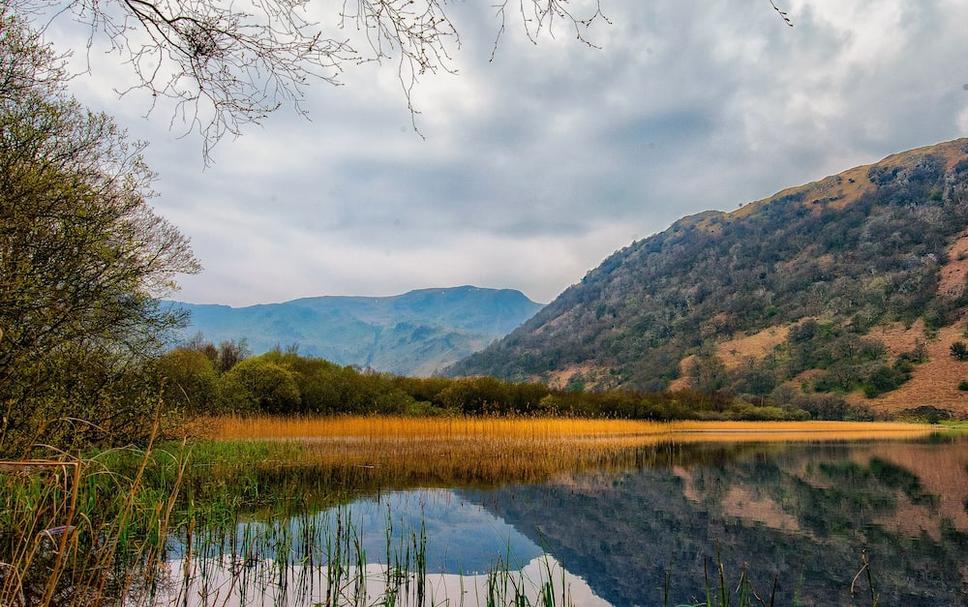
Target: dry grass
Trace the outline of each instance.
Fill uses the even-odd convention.
[[[704,441],[710,435],[727,434],[731,436],[752,435],[758,440],[780,433],[786,435],[803,434],[809,441],[821,434],[837,437],[846,433],[875,437],[885,433],[930,431],[928,427],[919,424],[822,421],[792,422],[690,421],[660,422],[637,420],[590,419],[549,417],[419,417],[373,416],[300,417],[260,416],[249,417],[226,416],[200,419],[196,423],[206,437],[217,439],[351,439],[390,440],[424,439],[443,440],[538,440],[593,439],[624,437],[656,437],[664,439],[687,440],[688,436],[701,432]]]
[[[968,361],[958,361],[950,355],[950,344],[963,338],[965,324],[961,322],[941,329],[936,338],[926,342],[929,361],[914,367],[912,378],[897,389],[873,399],[867,399],[860,393],[851,394],[849,400],[855,403],[864,404],[880,412],[895,412],[923,405],[930,405],[950,410],[960,415],[968,414],[968,393],[958,390],[959,380],[968,379]],[[903,326],[895,325],[871,332],[870,336],[882,340],[893,354],[913,349],[917,339],[924,339],[923,324],[919,321],[908,330],[904,330]]]
[[[641,448],[701,442],[733,443],[771,441],[849,440],[879,438],[915,438],[929,434],[931,427],[913,424],[886,424],[831,422],[744,423],[740,422],[656,422],[621,420],[590,420],[551,418],[488,418],[484,417],[416,418],[374,416],[370,417],[314,417],[294,418],[272,417],[224,417],[199,420],[198,427],[206,429],[206,437],[219,443],[227,441],[268,441],[276,446],[259,462],[238,463],[268,469],[296,467],[310,469],[315,477],[335,487],[396,487],[483,484],[541,481],[559,473],[596,469],[624,469],[641,464],[642,457],[651,457]]]
[[[786,341],[790,330],[790,326],[776,326],[767,328],[753,334],[736,336],[729,340],[717,344],[717,354],[723,362],[727,369],[735,369],[741,366],[748,357],[758,360],[765,357],[773,351],[775,347]]]
[[[540,439],[552,437],[605,436],[667,432],[673,425],[650,421],[558,418],[463,417],[338,416],[334,417],[281,417],[273,416],[239,417],[230,416],[201,420],[200,426],[213,429],[207,436],[222,439],[268,439],[335,438],[388,438],[397,439],[420,438],[491,438]]]

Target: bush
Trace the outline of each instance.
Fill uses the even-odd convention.
[[[488,377],[473,377],[454,380],[450,385],[439,393],[439,400],[441,405],[450,409],[460,410],[466,413],[476,414],[499,410],[500,406],[509,402],[509,392],[505,383],[494,378]]]
[[[257,411],[268,413],[291,413],[298,410],[301,398],[295,375],[287,368],[261,357],[243,360],[222,376],[220,384],[220,396],[225,410],[234,412]]]
[[[968,391],[968,380],[961,380],[958,385],[958,389],[961,391]]]
[[[952,343],[950,347],[951,356],[960,361],[964,361],[968,360],[968,346],[962,341],[957,341]]]
[[[900,361],[892,367],[882,366],[876,369],[868,378],[863,387],[865,395],[869,398],[873,398],[887,392],[894,390],[910,379],[911,375],[911,364]]]
[[[162,382],[165,401],[176,410],[191,412],[211,411],[216,406],[218,376],[210,358],[198,350],[176,349],[162,356],[157,363],[157,371]]]
[[[833,395],[811,394],[804,394],[790,385],[784,385],[777,388],[771,395],[771,399],[783,408],[803,410],[807,412],[812,419],[858,421],[867,421],[875,419],[873,413],[868,407],[848,404],[844,399]]]
[[[927,423],[935,424],[941,421],[949,420],[953,418],[952,413],[948,410],[926,405],[904,410],[898,413],[896,418]]]

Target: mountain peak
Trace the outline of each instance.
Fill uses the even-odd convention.
[[[542,307],[518,291],[507,289],[487,289],[466,285],[460,287],[420,289],[398,295],[382,297],[336,296],[307,297],[279,303],[254,305],[235,308],[214,304],[171,303],[190,313],[190,324],[183,334],[190,335],[199,332],[212,341],[245,338],[256,354],[280,345],[298,344],[304,354],[319,356],[341,364],[351,364],[404,374],[430,374],[481,348],[512,330]]]

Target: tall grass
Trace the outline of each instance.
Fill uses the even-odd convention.
[[[644,459],[655,455],[644,447],[676,449],[682,444],[720,442],[724,443],[915,438],[928,435],[933,429],[926,425],[887,423],[814,422],[784,423],[660,422],[547,418],[469,417],[439,418],[375,417],[282,417],[258,416],[208,418],[197,423],[209,440],[196,442],[196,456],[211,462],[212,470],[245,469],[307,471],[336,491],[348,486],[392,487],[490,484],[543,481],[558,473],[598,469],[615,470],[644,465]]]
[[[782,422],[692,421],[658,422],[639,420],[594,419],[550,417],[466,416],[436,417],[369,416],[226,416],[197,418],[189,428],[201,436],[219,439],[311,439],[352,438],[373,440],[381,438],[410,439],[482,438],[496,440],[513,438],[534,440],[591,437],[595,438],[629,436],[665,436],[676,434],[678,439],[687,439],[690,433],[703,433],[702,441],[723,434],[735,440],[734,433],[745,432],[758,434],[758,438],[769,439],[770,434],[782,433],[784,441],[789,436],[798,436],[805,440],[816,439],[818,433],[849,438],[882,436],[884,432],[924,433],[930,430],[924,424],[891,422],[848,422],[826,421]]]
[[[64,455],[58,460],[10,462],[0,462],[0,499],[3,505],[0,515],[0,606],[92,606],[103,605],[137,587],[151,584],[156,566],[163,555],[187,461],[176,456],[172,461],[176,470],[160,485],[146,486],[143,475],[151,458],[154,433],[146,451],[133,455],[137,464],[132,475],[125,476],[107,468],[96,458],[80,459]],[[128,566],[134,561],[140,565],[134,574]]]

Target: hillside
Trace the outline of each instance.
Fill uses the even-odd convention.
[[[391,297],[311,297],[286,302],[235,308],[223,305],[208,305],[171,302],[176,307],[190,312],[190,324],[183,333],[187,337],[199,332],[212,341],[245,338],[255,354],[297,343],[302,354],[317,356],[342,364],[350,364],[403,374],[428,375],[481,348],[515,328],[542,308],[519,291],[464,287],[418,290]]]
[[[950,343],[964,338],[968,252],[968,138],[906,152],[747,204],[732,212],[709,211],[680,219],[668,229],[616,252],[510,335],[452,367],[452,374],[489,374],[512,379],[541,378],[561,385],[620,386],[651,390],[689,387],[767,397],[779,402],[805,397],[860,403],[890,411],[930,404],[962,414],[968,413],[968,392],[958,390],[959,380],[968,379],[968,363],[950,357]]]

